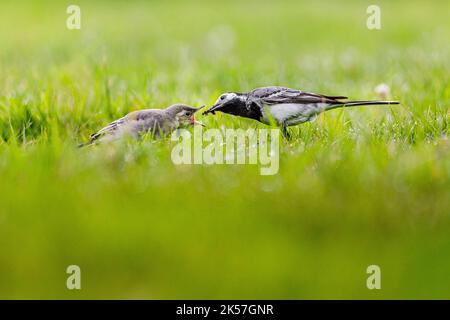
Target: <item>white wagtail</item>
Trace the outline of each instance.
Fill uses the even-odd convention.
[[[197,108],[182,104],[175,104],[165,109],[145,109],[132,112],[121,118],[111,123],[97,132],[91,135],[88,142],[78,145],[81,146],[88,145],[96,142],[116,140],[124,136],[129,136],[133,138],[138,138],[141,134],[149,133],[155,136],[159,136],[170,133],[180,127],[198,124],[203,125],[194,118],[194,113],[205,106]]]
[[[393,101],[341,101],[349,98],[342,96],[334,96],[311,93],[285,87],[274,86],[257,88],[247,93],[229,92],[222,94],[211,108],[203,113],[205,115],[210,113],[214,114],[218,111],[229,114],[253,119],[269,125],[272,121],[281,127],[282,131],[286,138],[290,137],[287,127],[314,120],[322,112],[336,108],[366,105],[380,105],[399,104],[399,102]]]

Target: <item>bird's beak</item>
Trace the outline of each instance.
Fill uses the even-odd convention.
[[[190,117],[190,124],[194,126],[195,125],[200,125],[204,127],[206,126],[202,123],[196,120],[194,114]],[[203,106],[199,108],[199,109],[203,107]]]
[[[217,103],[215,104],[209,109],[203,112],[202,115],[206,115],[210,113],[213,114],[215,114],[216,111],[220,111],[219,109],[225,105],[226,104]]]
[[[205,105],[203,105],[195,109],[196,111],[194,112],[196,112],[205,107]]]

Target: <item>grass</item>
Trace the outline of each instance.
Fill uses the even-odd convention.
[[[66,4],[48,1],[4,1],[0,17],[0,298],[146,298],[167,299],[190,298],[450,298],[450,236],[450,193],[449,112],[450,90],[448,2],[378,1],[382,11],[382,30],[370,31],[365,26],[367,4],[355,1],[314,3],[282,2],[125,2],[81,1],[82,30],[70,31],[65,28]],[[284,85],[327,94],[344,94],[356,99],[377,99],[374,89],[381,82],[391,86],[391,98],[401,100],[401,106],[353,108],[330,111],[312,123],[293,128],[294,142],[281,142],[279,174],[261,177],[257,166],[175,166],[170,159],[172,143],[168,140],[129,142],[82,149],[74,147],[110,121],[136,109],[167,106],[175,102],[211,105],[220,93],[233,90],[246,91],[262,85]],[[266,126],[225,115],[200,119],[210,127],[250,128]],[[71,263],[82,267],[82,291],[66,290],[66,269]],[[366,289],[366,268],[373,263],[382,267],[382,290]]]

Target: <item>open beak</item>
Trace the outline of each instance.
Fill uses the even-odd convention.
[[[193,125],[200,125],[204,127],[206,126],[204,124],[200,122],[195,119],[195,115],[193,113],[190,118],[190,124]],[[205,107],[204,105],[196,109],[198,110],[203,109],[201,108]]]
[[[200,125],[204,127],[206,126],[204,124],[200,122],[195,119],[194,115],[193,114],[190,118],[190,124],[193,125]]]

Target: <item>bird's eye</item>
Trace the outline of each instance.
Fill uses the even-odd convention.
[[[224,100],[225,99],[225,95],[222,95],[220,98],[220,100]]]

